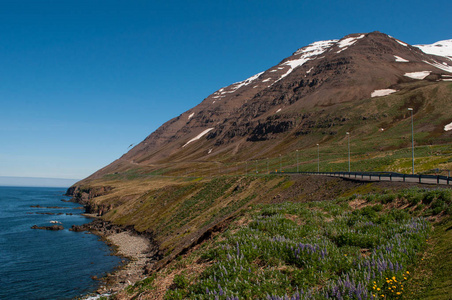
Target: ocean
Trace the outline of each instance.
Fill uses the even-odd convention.
[[[91,221],[80,214],[84,211],[78,208],[79,204],[60,201],[70,199],[63,195],[66,190],[62,188],[0,187],[0,299],[71,299],[95,291],[100,282],[91,278],[95,276],[100,278],[120,264],[120,258],[112,255],[111,249],[95,235],[84,232],[74,232],[67,230],[73,225],[80,225]],[[55,231],[31,229],[32,225],[45,226],[53,225],[49,221],[57,221],[62,223],[64,230]],[[41,207],[30,207],[39,205]]]

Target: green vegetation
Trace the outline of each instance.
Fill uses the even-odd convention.
[[[177,271],[172,284],[165,295],[166,299],[250,299],[446,299],[451,292],[451,227],[450,207],[452,203],[451,190],[410,188],[395,192],[361,195],[356,194],[331,201],[308,202],[302,203],[258,204],[242,216],[226,232],[184,258],[178,260],[166,272]],[[196,262],[207,266],[202,272],[185,274],[184,269]],[[151,281],[146,288],[133,288],[135,295],[154,288],[157,283]],[[427,217],[441,216],[439,224],[429,222]]]

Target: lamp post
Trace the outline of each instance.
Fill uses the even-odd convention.
[[[280,174],[282,171],[282,161],[281,154],[279,154],[280,162]]]
[[[351,168],[350,167],[350,133],[348,132],[346,132],[346,134],[348,138],[348,171],[349,173]]]
[[[319,169],[319,157],[320,159],[319,152],[319,144],[317,144],[318,152],[318,174],[320,172]]]
[[[299,171],[299,163],[298,154],[298,150],[296,150],[297,162],[297,174]]]
[[[269,174],[269,161],[267,157],[267,174]]]
[[[414,133],[413,116],[413,108],[408,108],[408,109],[411,113],[411,125],[412,141],[412,174],[414,174]]]

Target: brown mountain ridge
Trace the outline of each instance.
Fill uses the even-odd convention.
[[[206,98],[198,105],[164,124],[123,156],[109,165],[93,174],[88,179],[99,178],[107,174],[141,168],[152,169],[161,164],[175,164],[187,162],[213,162],[217,164],[267,158],[324,142],[341,132],[340,126],[348,123],[352,117],[350,113],[355,107],[363,109],[365,100],[371,101],[373,93],[387,95],[387,91],[401,94],[413,89],[426,88],[420,82],[440,83],[451,78],[452,62],[449,58],[424,53],[419,49],[380,32],[372,32],[365,34],[352,34],[338,40],[316,42],[298,50],[275,66],[245,80],[220,89]],[[391,122],[384,118],[387,114],[377,110],[371,111],[361,111],[364,118],[382,119],[380,123],[391,127]],[[414,106],[417,95],[411,95],[409,102]],[[439,134],[451,137],[448,130]]]

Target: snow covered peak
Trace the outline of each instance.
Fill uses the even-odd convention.
[[[320,55],[336,44],[339,40],[328,40],[322,41],[315,42],[311,44],[296,51],[293,56],[299,56],[299,57],[285,62],[280,65],[283,66],[289,66],[290,68],[283,74],[280,77],[276,82],[282,79],[288,75],[296,68],[304,64],[308,61]]]
[[[301,48],[294,53],[294,55],[297,55],[302,54],[312,56],[321,54],[327,50],[329,48],[338,42],[338,40],[324,40],[326,41],[321,41],[315,42],[305,47]]]
[[[355,37],[347,37],[340,40],[338,44],[338,47],[341,48],[347,47],[352,45],[358,40],[364,37],[365,36],[363,33],[362,35]]]
[[[438,42],[428,45],[413,45],[416,47],[420,49],[425,53],[430,54],[446,57],[450,59],[452,59],[452,39],[447,40],[439,41]]]

